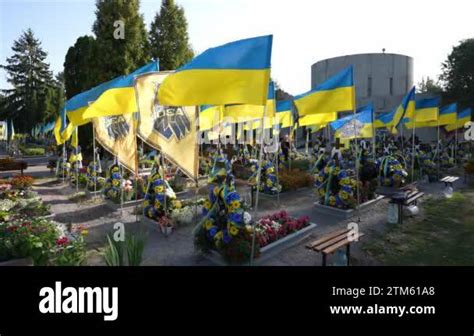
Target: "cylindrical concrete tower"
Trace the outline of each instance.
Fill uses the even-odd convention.
[[[353,65],[354,69],[354,78],[356,89],[357,106],[363,106],[373,101],[376,112],[389,111],[399,104],[408,91],[413,87],[414,78],[413,71],[413,58],[407,56],[395,54],[375,53],[373,54],[360,54],[337,57],[320,61],[316,63],[312,66],[312,89],[316,88],[318,85],[348,66]]]

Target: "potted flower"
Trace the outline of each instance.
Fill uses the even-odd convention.
[[[166,236],[169,236],[173,231],[175,227],[175,226],[172,220],[169,218],[165,216],[163,216],[158,219],[158,224],[160,227],[161,232]]]

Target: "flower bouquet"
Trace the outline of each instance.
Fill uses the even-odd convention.
[[[425,151],[420,151],[417,156],[418,166],[421,172],[427,175],[429,180],[429,182],[433,182],[437,181],[438,178],[437,173],[437,166]]]
[[[175,222],[177,226],[189,226],[193,224],[198,220],[198,216],[202,213],[203,206],[199,203],[203,203],[205,202],[199,201],[195,203],[193,202],[188,204],[184,204],[179,201],[172,201],[172,209],[170,214],[170,218]]]
[[[130,202],[133,198],[135,194],[133,184],[131,180],[123,180],[122,183],[123,192],[124,202]]]
[[[395,188],[399,188],[405,185],[405,180],[408,175],[404,167],[399,160],[392,156],[386,156],[377,161],[376,165],[379,172],[379,180],[381,186]]]
[[[16,176],[11,179],[11,184],[13,188],[22,190],[27,189],[32,187],[34,180],[34,178],[30,176],[24,175],[22,176]]]
[[[91,162],[87,167],[86,171],[87,183],[87,189],[92,192],[95,191],[101,191],[104,187],[106,182],[104,178],[100,176],[99,171],[99,164],[97,163]]]
[[[341,209],[352,209],[356,207],[357,203],[357,181],[352,170],[341,169],[337,162],[332,161],[317,174],[315,176],[315,185],[317,197],[319,197],[319,203],[323,205],[334,207]]]
[[[105,196],[112,201],[117,204],[121,202],[121,183],[122,177],[120,173],[120,168],[116,163],[110,167],[109,172],[109,176],[105,182],[104,191]]]
[[[272,162],[266,160],[263,162],[261,172],[259,190],[263,193],[273,195],[278,193],[282,191],[282,186],[277,182],[277,178],[275,174],[275,168]],[[249,180],[250,183],[255,185],[257,183],[258,171],[258,163],[254,160],[251,168],[252,174]]]
[[[241,263],[249,260],[251,251],[252,237],[246,228],[246,224],[250,223],[251,218],[249,214],[245,212],[242,200],[235,188],[230,163],[224,158],[217,159],[213,169],[210,173],[209,179],[210,181],[208,199],[204,202],[202,212],[202,218],[195,230],[195,244],[196,248],[204,252],[212,250],[218,251],[229,263]]]

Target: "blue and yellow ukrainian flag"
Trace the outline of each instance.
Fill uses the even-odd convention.
[[[457,103],[453,103],[453,104],[448,105],[440,109],[439,114],[439,125],[442,126],[451,125],[456,123],[457,119],[457,113],[458,107]]]
[[[275,88],[273,81],[270,81],[268,88],[268,94],[266,104],[265,106],[258,105],[242,104],[238,104],[226,105],[224,109],[224,117],[232,119],[234,123],[245,122],[263,118],[265,113],[266,118],[274,118],[276,111]]]
[[[472,120],[472,108],[468,108],[457,114],[457,119],[456,123],[446,126],[445,129],[449,132],[460,128],[464,128],[466,124]]]
[[[336,112],[332,112],[330,113],[321,113],[299,117],[298,122],[298,126],[300,127],[307,126],[320,125],[324,125],[334,121],[338,119],[338,113]]]
[[[387,125],[392,134],[396,134],[398,131],[397,129],[400,123],[406,118],[413,118],[415,113],[416,101],[416,92],[414,86],[411,91],[403,98],[402,102],[395,110],[393,114],[392,118]]]
[[[71,142],[71,146],[75,148],[77,148],[79,145],[78,132],[78,128],[76,127],[72,135]]]
[[[373,138],[373,107],[371,104],[360,110],[360,112],[343,118],[329,124],[335,133],[335,137],[342,139],[367,138]]]
[[[404,121],[405,125],[408,129],[412,129],[415,125],[416,128],[430,127],[434,127],[438,126],[440,97],[432,98],[422,99],[416,100],[416,107],[415,111],[414,116],[415,123],[413,123],[413,118],[405,118]]]
[[[199,122],[199,131],[206,131],[212,129],[221,123],[223,119],[223,113],[224,107],[222,106],[204,105],[200,107]]]
[[[269,35],[237,41],[215,48],[209,49],[167,77],[159,89],[159,100],[161,105],[182,106],[221,105],[239,104],[265,105],[268,97],[268,85],[270,78],[271,59],[273,36]]]
[[[119,115],[133,113],[138,111],[137,102],[135,94],[134,81],[137,76],[153,72],[159,71],[159,65],[158,61],[154,61],[140,68],[128,75],[117,78],[98,87],[97,93],[100,94],[95,99],[88,101],[91,103],[88,108],[84,111],[83,118],[86,119],[90,119],[100,117]]]
[[[395,114],[395,110],[393,110],[391,111],[382,113],[377,116],[376,115],[374,126],[376,128],[389,128],[391,123],[393,119]]]
[[[277,101],[276,104],[276,113],[274,121],[275,126],[276,125],[280,124],[281,128],[285,128],[292,127],[294,123],[293,122],[292,107],[293,101],[291,100],[286,100],[282,101]]]
[[[309,92],[298,96],[294,100],[299,116],[302,117],[307,115],[339,112],[348,111],[354,111],[355,107],[355,88],[353,78],[353,67],[350,66]]]
[[[56,144],[59,145],[63,144],[64,142],[61,136],[62,121],[61,116],[58,116],[58,117],[55,123],[54,130],[54,137],[55,135]]]

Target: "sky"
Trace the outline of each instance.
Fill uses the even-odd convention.
[[[439,75],[442,63],[455,45],[465,38],[474,38],[474,25],[472,21],[474,10],[474,0],[433,0],[429,1],[413,0],[193,0],[176,0],[184,8],[188,19],[190,40],[197,54],[209,48],[239,39],[269,34],[274,34],[272,62],[272,75],[285,90],[294,95],[308,91],[311,87],[311,65],[326,58],[361,53],[381,52],[384,47],[387,53],[397,53],[413,57],[415,62],[415,84],[428,75],[434,79]],[[4,64],[7,57],[11,56],[13,43],[28,27],[32,28],[48,55],[47,61],[55,73],[62,71],[65,56],[68,49],[81,35],[92,34],[92,26],[95,19],[95,0],[0,0],[0,64]],[[141,0],[141,10],[148,28],[160,5],[162,0]],[[8,87],[4,71],[0,71],[0,88]]]

